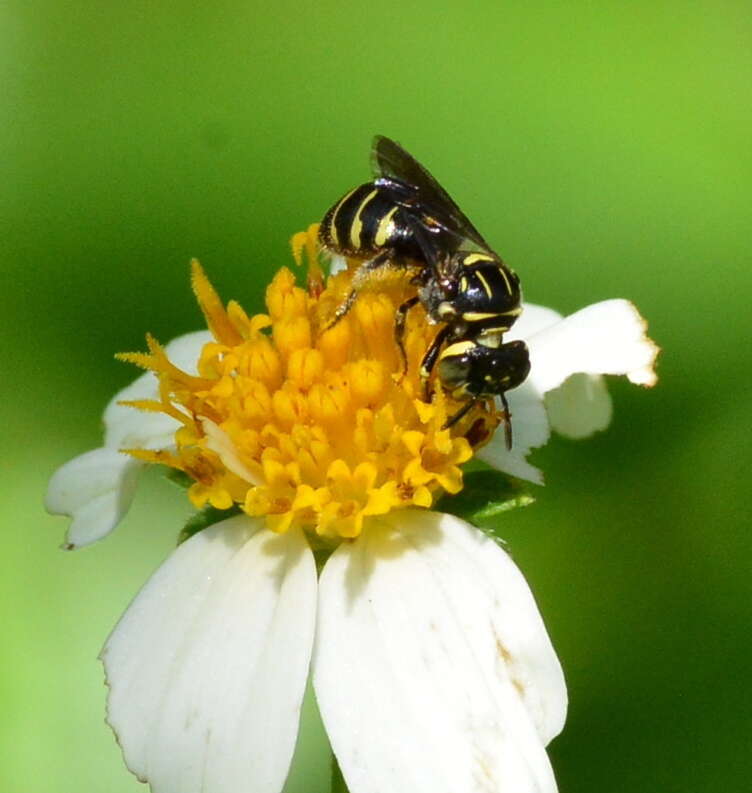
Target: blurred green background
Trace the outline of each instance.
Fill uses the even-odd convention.
[[[1,326],[3,397],[0,713],[0,790],[4,793],[128,792],[144,789],[126,772],[103,717],[104,687],[96,654],[116,618],[172,546],[188,506],[159,476],[148,478],[128,519],[108,541],[73,555],[58,551],[65,523],[41,510],[46,480],[58,464],[98,444],[100,411],[113,392],[134,378],[134,371],[112,359],[114,351],[142,348],[145,330],[165,340],[201,325],[188,285],[188,258],[199,257],[222,293],[257,309],[267,274],[288,260],[288,236],[313,221],[344,191],[367,177],[369,140],[376,131],[394,137],[428,165],[522,278],[528,299],[568,311],[610,296],[631,297],[650,320],[651,334],[663,347],[659,386],[651,392],[615,382],[615,419],[609,431],[587,442],[554,441],[533,458],[548,472],[536,506],[508,515],[508,546],[530,580],[566,670],[572,703],[567,728],[550,749],[562,793],[745,790],[752,774],[750,670],[752,614],[749,523],[750,445],[752,129],[752,10],[747,2],[474,2],[456,3],[236,2],[24,2],[12,0],[0,6]],[[311,793],[328,789],[328,763],[323,734],[310,710],[288,791]]]

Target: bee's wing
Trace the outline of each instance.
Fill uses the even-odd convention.
[[[470,242],[473,246],[485,251],[491,250],[487,243],[449,195],[426,169],[396,142],[384,136],[375,136],[372,148],[372,166],[378,183],[383,187],[390,188],[397,203],[413,211],[417,219],[426,216],[431,218],[447,232],[458,239],[458,248],[466,247],[463,243]]]

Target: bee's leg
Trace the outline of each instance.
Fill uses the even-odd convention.
[[[448,324],[441,328],[429,346],[422,359],[420,367],[420,376],[424,386],[424,394],[427,401],[429,394],[429,379],[432,371],[435,365],[441,348],[446,338],[452,330],[452,326]]]
[[[352,289],[348,294],[345,300],[337,306],[337,308],[331,321],[327,325],[324,330],[327,331],[334,327],[350,310],[355,301],[358,293],[356,289]]]
[[[478,397],[476,396],[467,401],[453,416],[446,421],[442,428],[443,429],[447,429],[453,426],[471,410],[478,401]]]
[[[504,425],[506,446],[507,450],[511,450],[513,441],[510,409],[504,393],[499,394],[504,410]]]
[[[395,340],[400,353],[400,357],[403,365],[403,375],[407,373],[408,363],[404,343],[404,333],[407,314],[421,299],[417,295],[402,303],[396,311],[394,328]]]
[[[390,250],[382,252],[370,260],[366,261],[359,267],[352,280],[351,289],[344,301],[337,308],[333,318],[326,327],[325,330],[329,330],[333,327],[348,313],[355,301],[361,288],[367,280],[372,271],[384,266],[388,264],[394,253]]]

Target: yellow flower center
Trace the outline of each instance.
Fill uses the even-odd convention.
[[[394,336],[395,309],[415,293],[408,270],[387,270],[361,291],[348,314],[332,325],[336,309],[348,295],[358,262],[349,262],[347,270],[325,279],[318,262],[316,225],[292,238],[293,253],[299,265],[305,251],[309,269],[306,288],[299,287],[290,269],[280,269],[266,290],[267,313],[249,317],[234,300],[224,307],[197,261],[193,263],[193,288],[214,339],[203,346],[194,376],[175,367],[157,342],[148,336],[149,353],[122,354],[121,358],[153,371],[159,379],[159,399],[127,403],[139,409],[166,413],[180,422],[173,450],[127,450],[138,458],[184,471],[193,481],[188,494],[196,508],[208,504],[223,510],[238,504],[248,515],[264,516],[268,527],[279,532],[297,524],[327,542],[359,536],[365,517],[408,506],[430,507],[441,492],[457,493],[463,485],[460,465],[470,459],[474,449],[487,441],[500,421],[492,402],[480,402],[450,430],[442,427],[459,406],[432,380],[430,402],[418,373],[421,359],[437,330],[419,306],[410,311],[405,332],[406,372]]]

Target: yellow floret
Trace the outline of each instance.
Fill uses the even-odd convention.
[[[128,450],[139,458],[179,469],[195,480],[188,493],[194,506],[211,505],[222,510],[238,504],[247,514],[264,517],[269,528],[282,533],[297,524],[328,543],[359,536],[366,517],[409,506],[430,507],[442,492],[456,493],[462,486],[462,466],[475,451],[466,436],[486,439],[500,422],[491,403],[479,403],[455,427],[441,429],[458,406],[435,383],[431,400],[426,402],[418,372],[421,358],[437,331],[419,307],[410,312],[404,339],[408,365],[406,372],[394,338],[395,311],[414,291],[408,270],[362,291],[347,315],[334,323],[334,313],[349,292],[356,266],[325,280],[317,258],[316,225],[292,238],[293,254],[299,265],[305,252],[309,267],[306,289],[298,286],[292,270],[280,268],[265,292],[268,314],[249,315],[233,300],[225,308],[197,261],[192,263],[192,285],[214,340],[205,345],[197,362],[198,377],[175,368],[157,342],[149,338],[149,352],[120,356],[157,374],[161,399],[130,403],[137,409],[164,412],[181,422],[173,451]]]

